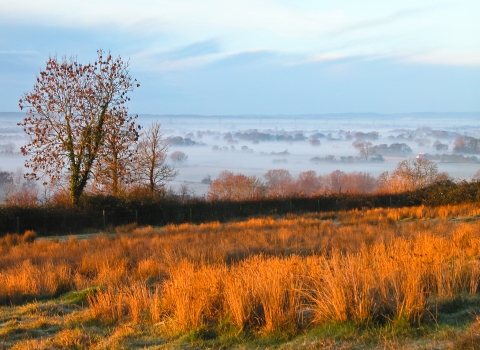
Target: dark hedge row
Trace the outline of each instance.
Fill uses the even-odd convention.
[[[480,202],[480,181],[474,181],[470,182],[464,181],[458,182],[446,181],[444,182],[440,182],[420,190],[412,195],[421,200],[421,203],[432,206],[467,203]]]
[[[480,201],[480,182],[465,182],[457,183],[448,181],[415,192],[391,195],[362,195],[338,194],[308,198],[273,199],[241,202],[209,202],[197,200],[183,204],[177,201],[161,199],[155,200],[148,198],[141,200],[133,200],[104,196],[85,196],[77,209],[47,206],[30,207],[0,206],[0,235],[34,229],[39,235],[63,234],[103,230],[135,222],[139,225],[151,225],[160,226],[170,223],[177,224],[187,222],[199,223],[217,220],[223,222],[234,219],[262,215],[281,215],[289,213],[321,212],[378,207],[398,207],[424,204],[432,206]]]

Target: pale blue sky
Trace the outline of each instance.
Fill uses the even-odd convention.
[[[0,0],[0,111],[17,111],[18,98],[33,86],[36,74],[43,68],[49,55],[76,55],[80,61],[93,60],[98,47],[131,60],[131,73],[143,85],[131,95],[130,111],[137,113],[174,114],[292,114],[342,112],[373,112],[386,113],[431,111],[435,112],[480,111],[480,2],[476,0],[414,1],[346,0],[334,1],[250,0],[174,0],[164,1],[142,0],[85,0],[76,2],[60,0]]]

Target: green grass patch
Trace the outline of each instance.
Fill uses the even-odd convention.
[[[99,287],[93,286],[95,287],[90,287],[81,291],[72,291],[61,295],[59,299],[64,302],[80,305],[84,305],[87,301],[87,297],[101,290],[101,287]]]

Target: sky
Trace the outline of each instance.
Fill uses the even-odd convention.
[[[401,1],[367,0],[308,1],[278,0],[89,0],[75,1],[52,0],[0,0],[0,111],[19,111],[18,101],[24,93],[32,89],[35,79],[50,56],[72,56],[85,63],[95,60],[97,50],[102,49],[130,61],[130,74],[142,85],[131,94],[130,112],[143,114],[259,115],[341,113],[473,112],[480,110],[480,0],[405,0]]]

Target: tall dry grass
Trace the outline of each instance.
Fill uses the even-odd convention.
[[[150,287],[143,283],[139,282],[132,285],[124,285],[117,288],[111,288],[104,290],[97,291],[87,295],[87,299],[90,305],[91,314],[95,318],[103,319],[108,321],[115,322],[120,320],[126,316],[130,317],[135,323],[146,322],[159,322],[161,314],[160,299],[160,291],[159,286]]]
[[[93,286],[102,287],[88,296],[89,308],[93,317],[110,321],[129,319],[135,322],[150,322],[162,324],[169,332],[182,332],[227,321],[240,329],[247,328],[265,332],[289,331],[294,332],[311,324],[352,321],[363,324],[400,319],[419,322],[429,313],[428,307],[432,300],[478,293],[480,277],[480,234],[479,207],[465,206],[426,207],[372,210],[290,216],[286,218],[259,218],[223,225],[217,222],[198,225],[186,224],[155,229],[150,227],[135,228],[128,234],[123,228],[118,235],[101,235],[88,240],[44,241],[0,245],[0,303],[21,302],[26,299],[58,295],[69,290],[80,290]]]

